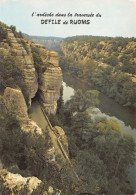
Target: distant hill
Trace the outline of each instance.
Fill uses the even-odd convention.
[[[51,37],[37,36],[33,36],[25,34],[24,33],[24,37],[27,39],[32,41],[36,43],[42,44],[49,50],[57,51],[60,52],[60,42],[64,39],[60,37]]]

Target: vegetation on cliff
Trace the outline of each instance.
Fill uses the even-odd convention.
[[[2,40],[7,38],[7,32],[5,28],[6,28],[6,25],[4,23],[0,22],[0,41],[4,41]]]
[[[7,28],[9,27],[5,24],[1,22],[0,23],[0,40],[1,46],[0,51],[1,49],[0,56],[0,84],[4,87],[10,86],[15,87],[17,87],[19,83],[20,78],[22,74],[22,68],[20,59],[17,56],[14,50],[13,51],[12,47],[9,53],[8,50],[7,50],[10,44],[10,42],[8,37],[8,33]],[[11,26],[11,29],[15,30],[13,32],[17,34],[16,28],[13,26]],[[3,43],[3,48],[2,46]]]
[[[110,97],[114,99],[122,105],[136,107],[136,99],[135,101],[136,93],[136,80],[135,76],[136,70],[136,38],[124,38],[120,37],[116,38],[101,37],[85,36],[79,36],[75,37],[67,38],[61,42],[61,46],[64,56],[61,56],[60,61],[60,65],[63,71],[70,72],[74,76],[78,77],[81,79],[86,80],[90,83],[93,83],[96,88]]]
[[[1,49],[0,56],[0,85],[4,88],[9,87],[16,88],[20,88],[22,91],[28,105],[30,104],[30,100],[33,95],[34,97],[34,94],[37,89],[37,81],[36,74],[34,66],[32,62],[30,43],[23,38],[21,32],[17,32],[17,31],[15,26],[11,26],[9,27],[1,22],[0,23],[0,51]],[[30,67],[31,69],[31,76],[30,73]],[[31,87],[33,84],[33,88]]]
[[[38,89],[37,85],[42,83],[43,85],[40,90],[46,91],[45,99],[51,99],[55,102],[60,93],[56,94],[55,89],[59,90],[61,71],[58,66],[58,54],[49,52],[43,47],[25,40],[20,33],[17,32],[15,26],[8,27],[4,24],[0,23],[0,77],[0,83],[5,90],[6,95],[0,97],[0,159],[6,170],[2,169],[0,176],[0,190],[5,193],[10,194],[15,193],[22,194],[26,194],[30,192],[29,182],[33,176],[38,177],[37,181],[40,182],[40,186],[33,190],[32,194],[48,194],[62,192],[62,194],[76,194],[82,192],[91,192],[95,194],[99,194],[103,193],[110,194],[131,194],[132,190],[127,180],[128,170],[134,161],[135,143],[131,136],[125,134],[121,134],[119,127],[114,121],[103,118],[97,118],[93,120],[86,111],[88,107],[92,107],[98,104],[98,90],[84,92],[78,91],[64,106],[62,96],[59,101],[59,108],[57,113],[57,117],[52,115],[50,116],[53,126],[58,125],[62,126],[66,131],[69,141],[69,152],[73,167],[80,179],[79,183],[75,183],[75,179],[71,174],[71,167],[65,164],[61,167],[57,163],[57,157],[60,161],[60,155],[56,156],[56,162],[54,159],[54,148],[51,141],[48,128],[42,129],[28,117],[27,108],[24,97],[30,99],[34,97]],[[97,62],[94,58],[84,64],[77,61],[72,62],[68,70],[81,77],[93,81],[93,77],[90,78],[89,72],[93,72],[97,73],[98,67]],[[14,182],[14,178],[18,179],[18,174],[22,175],[21,180],[26,181],[25,177],[30,177],[23,187],[20,191],[17,184],[12,190],[10,181],[9,187],[6,182],[8,178]],[[50,68],[48,74],[43,76],[46,77],[38,83],[35,68],[39,75],[47,69],[45,68]],[[108,69],[101,68],[102,74],[108,76]],[[97,74],[98,78],[98,84],[101,83],[99,79],[100,75]],[[55,73],[56,78],[53,78],[52,73]],[[120,87],[121,93],[124,88]],[[119,84],[122,86],[122,79]],[[129,101],[132,103],[131,96]],[[107,82],[104,80],[104,86]],[[51,152],[50,156],[47,151]],[[63,63],[67,61],[65,58]],[[131,80],[129,86],[131,88]],[[51,78],[49,81],[47,77]],[[126,80],[126,76],[123,81]]]
[[[39,49],[39,48],[34,45],[31,46],[32,55],[34,60],[34,64],[36,69],[38,73],[40,72],[44,72],[46,70],[47,66],[48,65],[44,63],[41,57],[41,55]]]
[[[0,21],[0,42],[3,41],[3,40],[8,38],[7,28],[11,29],[14,34],[15,37],[18,38],[23,38],[23,36],[20,30],[18,33],[16,27],[12,25],[9,27],[4,23]]]
[[[37,177],[42,183],[37,189],[33,191],[33,194],[40,194],[49,193],[51,187],[57,190],[53,190],[53,194],[60,190],[67,193],[67,192],[71,194],[75,189],[75,183],[71,175],[71,168],[64,162],[59,162],[63,155],[57,153],[57,139],[55,135],[56,140],[55,144],[51,139],[51,135],[49,133],[49,129],[47,124],[41,128],[33,121],[28,116],[28,109],[31,104],[31,99],[37,94],[39,84],[39,89],[43,92],[42,97],[44,97],[43,104],[46,100],[46,105],[54,114],[56,110],[56,102],[59,96],[59,91],[62,80],[62,72],[58,65],[58,54],[55,52],[48,52],[44,46],[27,41],[21,37],[14,26],[9,27],[2,23],[0,23],[0,79],[0,86],[2,86],[2,96],[0,96],[0,172],[1,170],[0,179],[0,193],[10,194],[14,193],[21,194],[27,194],[31,189],[31,185],[28,185],[29,180],[33,180],[33,176]],[[20,182],[16,184],[15,180],[19,180],[20,178]],[[46,72],[46,67],[49,70]],[[22,185],[21,190],[20,189],[20,185]],[[61,170],[63,166],[63,172]],[[25,183],[27,179],[28,183]]]
[[[17,112],[19,108],[18,106],[23,104],[21,101],[18,101],[18,105],[16,103],[17,100],[15,100],[10,97],[9,100],[9,105],[11,105],[12,109],[7,106],[7,103],[4,98],[1,97],[0,106],[0,159],[3,165],[4,169],[0,167],[0,171],[3,171],[3,174],[0,175],[0,192],[3,193],[12,194],[13,192],[19,194],[26,194],[32,190],[32,184],[34,184],[33,180],[33,176],[37,177],[35,183],[39,178],[42,184],[34,190],[33,189],[33,194],[39,194],[43,193],[49,189],[50,185],[53,186],[53,189],[59,188],[63,188],[63,184],[61,180],[61,177],[55,158],[52,162],[52,158],[54,154],[54,148],[52,144],[51,140],[49,136],[49,129],[41,129],[32,121],[26,116],[24,118],[23,110],[19,110],[19,112]],[[26,178],[28,178],[28,182],[24,185]],[[31,179],[33,183],[28,184]],[[53,149],[53,154],[51,154],[51,149]],[[16,99],[18,99],[18,95],[17,93]],[[22,187],[20,187],[21,183],[22,181]],[[13,89],[14,92],[18,91]],[[19,117],[17,116],[20,111]],[[21,182],[15,182],[19,180]],[[4,172],[5,168],[7,170]],[[47,152],[50,151],[50,154]]]
[[[5,49],[1,49],[0,56],[0,70],[1,68],[0,75],[0,84],[4,87],[10,86],[13,87],[17,87],[20,83],[21,85],[21,81],[20,79],[22,72],[21,67],[21,63],[19,58],[15,56],[14,57],[14,52],[11,51],[11,52],[6,55],[4,54],[6,54],[4,50]]]

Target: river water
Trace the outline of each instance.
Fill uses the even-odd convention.
[[[136,140],[136,109],[132,109],[124,107],[120,105],[113,100],[109,98],[105,95],[101,93],[99,95],[99,99],[100,103],[98,107],[93,110],[94,111],[92,114],[92,111],[88,109],[88,111],[92,117],[97,116],[104,116],[108,118],[108,119],[112,119],[118,122],[119,126],[120,124],[121,131],[126,133],[131,134]],[[65,102],[70,99],[71,96],[74,95],[74,91],[78,89],[81,89],[85,91],[88,90],[93,89],[93,87],[91,88],[88,84],[87,82],[83,82],[78,79],[74,78],[68,74],[64,74],[63,77],[63,96],[64,102]],[[130,170],[129,177],[130,182],[132,186],[136,193],[136,160],[135,163]]]

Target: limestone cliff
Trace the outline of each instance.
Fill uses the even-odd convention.
[[[31,194],[32,193],[34,189],[36,189],[41,182],[41,180],[40,180],[35,177],[22,177],[22,176],[18,174],[14,174],[4,169],[0,170],[0,180],[3,186],[2,188],[4,189],[0,189],[0,193],[6,193],[6,191],[10,193],[8,194],[15,194],[20,192],[21,194],[21,189],[24,194],[26,189],[28,190],[27,193],[27,194]]]
[[[1,21],[0,24],[0,84],[2,90],[0,98],[0,176],[0,189],[9,190],[11,194],[15,194],[14,191],[20,194],[20,190],[26,190],[26,183],[30,194],[47,176],[48,180],[56,181],[56,178],[61,176],[59,171],[66,163],[63,154],[57,143],[57,137],[54,132],[50,128],[44,116],[44,125],[41,126],[36,122],[29,118],[28,112],[30,110],[32,98],[36,97],[41,103],[45,111],[50,114],[50,113],[55,114],[57,109],[57,101],[60,95],[60,90],[62,83],[62,72],[59,66],[59,57],[57,52],[48,51],[44,46],[27,41],[13,29],[12,30],[5,26],[1,28]],[[56,192],[50,185],[45,192],[45,194],[52,194]],[[15,173],[10,170],[10,168],[15,166],[19,167],[15,171]],[[68,142],[65,135],[65,140],[62,138],[64,141]],[[64,147],[68,148],[67,143]],[[1,190],[0,193],[4,193]]]
[[[6,109],[5,109],[7,114],[11,117],[17,119],[15,120],[19,120],[21,122],[20,127],[22,132],[30,133],[33,136],[38,136],[38,135],[42,137],[44,136],[43,130],[32,120],[29,119],[27,111],[27,106],[24,99],[23,95],[20,89],[15,89],[8,87],[5,90],[3,97],[4,104]],[[45,159],[44,157],[45,163],[51,163],[55,162],[55,156],[54,152],[55,152],[53,145],[52,143],[51,145],[51,140],[49,138],[48,142],[50,140],[50,144],[49,144],[48,148],[45,149],[44,153]],[[48,160],[49,159],[51,160]]]
[[[5,90],[3,98],[5,106],[7,113],[9,113],[11,115],[17,117],[15,118],[23,119],[21,118],[26,119],[28,118],[27,109],[26,103],[24,99],[23,95],[20,89],[14,89],[9,87],[8,86]]]
[[[60,95],[60,88],[62,84],[62,72],[59,66],[59,57],[57,52],[49,51],[42,45],[36,44],[30,41],[25,40],[15,29],[15,27],[11,28],[0,22],[0,51],[1,49],[0,58],[1,65],[0,74],[0,84],[5,90],[4,92],[2,104],[0,104],[1,109],[0,116],[0,120],[5,121],[7,115],[12,118],[21,122],[20,128],[22,132],[26,132],[30,133],[34,136],[38,135],[39,136],[44,137],[43,134],[43,130],[33,121],[29,119],[28,114],[28,109],[31,105],[31,99],[35,97],[37,92],[40,101],[45,111],[50,114],[51,113],[55,114],[57,107],[57,101]],[[45,156],[45,160],[49,163],[55,161],[54,148],[51,142],[50,138],[48,138],[50,143],[48,145],[48,150],[44,150]],[[48,131],[45,133],[48,134]]]
[[[39,84],[40,94],[41,101],[43,105],[45,110],[50,114],[50,113],[55,114],[57,109],[57,100],[59,99],[60,95],[60,90],[62,83],[62,73],[60,67],[58,65],[58,54],[54,52],[50,52],[49,58],[49,62],[50,64],[46,71],[40,76],[39,80],[41,84],[40,86]]]
[[[1,188],[0,189],[0,193],[5,194],[9,194],[13,195],[20,194],[25,194],[29,195],[33,193],[36,194],[38,193],[37,189],[40,188],[40,185],[45,186],[45,184],[42,184],[42,181],[35,177],[23,177],[19,174],[14,174],[10,172],[6,171],[8,170],[2,169],[4,170],[0,170],[0,183],[1,183],[3,187]],[[44,191],[42,191],[42,194],[47,195],[52,195],[56,193],[59,195],[61,194],[61,191],[57,189],[54,189],[51,185],[44,187]]]
[[[38,175],[40,171],[38,167],[43,170],[44,166],[46,168],[52,166],[56,167],[55,156],[55,149],[51,140],[48,134],[48,130],[45,134],[45,130],[40,128],[35,122],[29,119],[27,111],[27,106],[22,93],[20,89],[15,89],[7,87],[4,92],[3,97],[0,103],[1,107],[6,109],[0,110],[0,114],[4,116],[1,120],[1,130],[3,135],[6,136],[7,142],[5,144],[5,138],[2,136],[0,140],[0,155],[1,153],[0,160],[0,192],[2,193],[7,191],[11,194],[21,193],[22,191],[31,194],[33,190],[37,189],[37,188],[42,181],[35,177],[33,177],[33,173],[34,174]],[[10,169],[13,165],[15,166],[17,164],[16,172],[21,171],[20,169],[26,170],[24,169],[28,168],[26,172],[29,172],[30,177],[23,177],[19,174],[15,174],[4,169]],[[6,144],[6,155],[13,159],[9,161],[5,154],[4,145]],[[14,154],[19,156],[15,161]],[[47,193],[51,190],[47,190]]]
[[[20,89],[15,89],[7,87],[4,92],[2,102],[3,100],[2,106],[6,108],[0,111],[0,115],[3,111],[4,116],[3,121],[4,125],[1,124],[3,135],[4,133],[7,139],[6,148],[6,157],[5,154],[4,147],[5,143],[5,139],[3,136],[0,140],[0,154],[2,154],[0,157],[1,158],[0,163],[0,193],[7,192],[7,191],[11,194],[21,193],[23,192],[27,194],[31,194],[35,190],[41,189],[43,194],[43,188],[44,188],[44,194],[52,194],[56,192],[60,193],[60,190],[55,189],[46,182],[46,186],[40,179],[32,175],[37,175],[44,174],[49,168],[49,170],[53,169],[52,172],[50,171],[50,175],[54,175],[58,170],[57,163],[55,159],[55,150],[54,145],[48,134],[48,131],[45,132],[45,129],[41,129],[35,122],[29,119],[27,112],[27,106],[24,99],[23,95]],[[29,177],[24,177],[17,172],[20,173],[22,169],[28,173]],[[12,170],[14,166],[16,174],[14,172],[5,170],[5,168]],[[15,155],[19,155],[15,161],[14,157],[14,151]],[[10,156],[11,160],[12,159],[10,163],[7,157]],[[43,187],[39,189],[40,183]],[[8,138],[7,135],[12,137]],[[3,147],[1,152],[1,146]],[[21,160],[23,156],[23,161]],[[35,193],[37,194],[37,190]]]
[[[35,51],[38,47],[38,55],[40,56],[41,60],[41,65],[42,66],[38,67],[39,89],[39,94],[40,100],[45,110],[48,114],[55,114],[57,109],[57,100],[59,99],[60,95],[60,90],[62,83],[62,72],[60,67],[59,66],[59,57],[57,52],[49,51],[46,50],[42,45],[36,44],[32,44],[33,51],[34,49]]]
[[[7,56],[10,52],[13,57],[19,60],[17,66],[19,66],[21,70],[21,74],[22,73],[18,79],[18,84],[23,90],[28,102],[27,103],[31,105],[31,98],[33,98],[34,97],[36,93],[38,88],[37,75],[34,65],[34,64],[31,52],[30,44],[31,43],[27,41],[25,42],[25,40],[20,38],[16,39],[11,29],[7,29],[7,39],[2,42],[0,42],[0,49],[5,51],[4,52]],[[25,43],[26,46],[27,46],[25,50],[25,47],[20,43]],[[14,66],[16,66],[15,64]],[[13,72],[14,74],[14,71]]]
[[[48,51],[43,45],[37,44],[31,42],[26,40],[15,32],[9,28],[5,26],[1,29],[2,33],[0,34],[2,37],[2,41],[0,37],[0,52],[1,50],[0,57],[1,61],[0,80],[0,85],[7,87],[11,87],[15,88],[19,87],[22,91],[28,106],[31,107],[31,99],[34,98],[39,88],[39,93],[40,99],[43,105],[45,110],[49,113],[56,114],[57,105],[57,101],[59,98],[59,93],[62,82],[62,74],[61,70],[59,66],[59,57],[57,52]],[[1,28],[1,23],[0,26]]]

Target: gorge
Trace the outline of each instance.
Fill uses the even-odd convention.
[[[103,92],[99,94],[100,105],[92,111],[88,109],[88,110],[92,117],[105,117],[117,121],[120,126],[122,131],[132,135],[136,140],[136,113],[135,106],[129,107],[124,107],[120,105],[122,101],[121,97],[123,89],[123,82],[127,84],[127,79],[122,80],[122,84],[116,86],[116,81],[119,78],[115,76],[117,69],[116,68],[118,65],[118,75],[122,73],[122,79],[125,74],[129,76],[132,81],[129,82],[135,88],[128,86],[132,89],[133,99],[135,103],[135,94],[136,90],[135,79],[136,67],[135,62],[133,63],[132,62],[133,60],[135,61],[135,40],[131,39],[126,40],[122,38],[95,37],[91,36],[79,36],[75,37],[70,37],[65,39],[61,42],[61,46],[64,56],[62,56],[62,60],[60,62],[64,75],[64,80],[68,86],[72,87],[72,89],[69,89],[70,95],[66,92],[68,87],[64,83],[64,95],[66,99],[66,97],[74,94],[73,87],[75,91],[76,90],[81,89],[85,92],[87,90],[92,89],[96,89]],[[130,170],[130,180],[132,185],[135,191],[136,173],[136,162]],[[131,60],[128,62],[119,60],[126,55],[125,58]],[[130,70],[130,64],[133,64],[133,70]],[[120,93],[120,97],[117,98],[118,93]],[[124,94],[124,99],[128,96]],[[123,66],[126,66],[124,70]],[[121,44],[121,39],[123,40]],[[112,74],[114,75],[113,77],[112,79]],[[118,103],[114,102],[117,101]],[[133,47],[133,49],[130,48]]]
[[[60,183],[49,184],[53,180],[55,181],[60,174],[61,169],[66,166],[69,171],[62,174],[67,174],[71,179],[73,183],[73,179],[71,175],[71,168],[66,165],[66,160],[61,150],[58,145],[57,137],[55,134],[55,129],[50,129],[48,122],[48,118],[43,117],[41,109],[42,106],[43,113],[55,114],[57,109],[57,101],[60,95],[60,88],[62,84],[62,74],[61,69],[58,64],[58,54],[55,52],[48,51],[44,46],[30,42],[24,39],[21,34],[20,35],[12,25],[11,29],[4,24],[0,22],[0,63],[1,67],[0,74],[1,93],[0,106],[0,161],[1,164],[0,169],[1,174],[0,177],[0,193],[4,193],[14,194],[18,193],[29,194],[39,194],[43,193],[50,194],[50,188],[53,193],[60,193],[56,185]],[[32,115],[28,115],[28,112],[31,112],[32,101],[36,96],[39,101],[39,113],[42,118],[43,122],[39,124],[36,119]],[[63,133],[60,138],[59,143],[64,146],[66,151],[68,146],[66,135]],[[60,127],[54,127],[59,131],[64,132]],[[46,184],[46,180],[51,181]]]
[[[76,195],[81,193],[102,194],[132,194],[136,191],[132,187],[127,177],[128,171],[134,162],[135,140],[129,135],[122,133],[119,126],[115,121],[111,120],[111,115],[126,123],[126,126],[130,125],[134,130],[135,124],[134,112],[128,111],[127,117],[122,115],[127,111],[121,107],[117,110],[118,105],[114,101],[100,93],[100,106],[96,107],[104,113],[108,119],[99,117],[99,112],[95,120],[88,114],[90,108],[81,109],[81,104],[87,103],[93,107],[95,112],[95,104],[97,104],[97,98],[98,92],[87,84],[78,79],[73,78],[70,73],[64,74],[64,68],[68,64],[62,63],[63,55],[60,59],[61,68],[59,67],[59,56],[57,52],[49,51],[42,45],[30,41],[23,38],[22,34],[17,32],[14,26],[9,27],[0,21],[0,83],[1,87],[0,106],[0,193],[15,194],[39,194]],[[69,98],[69,103],[63,104],[62,91],[62,79],[71,87],[67,97],[65,93],[67,88],[63,82],[65,99]],[[115,112],[110,107],[116,107]],[[128,121],[123,120],[128,117]],[[40,41],[44,42],[43,37]],[[83,89],[79,92],[77,89]],[[131,102],[134,106],[134,101]],[[123,129],[126,129],[124,124]],[[63,71],[63,75],[61,69],[62,67]],[[118,111],[120,113],[118,118]]]

